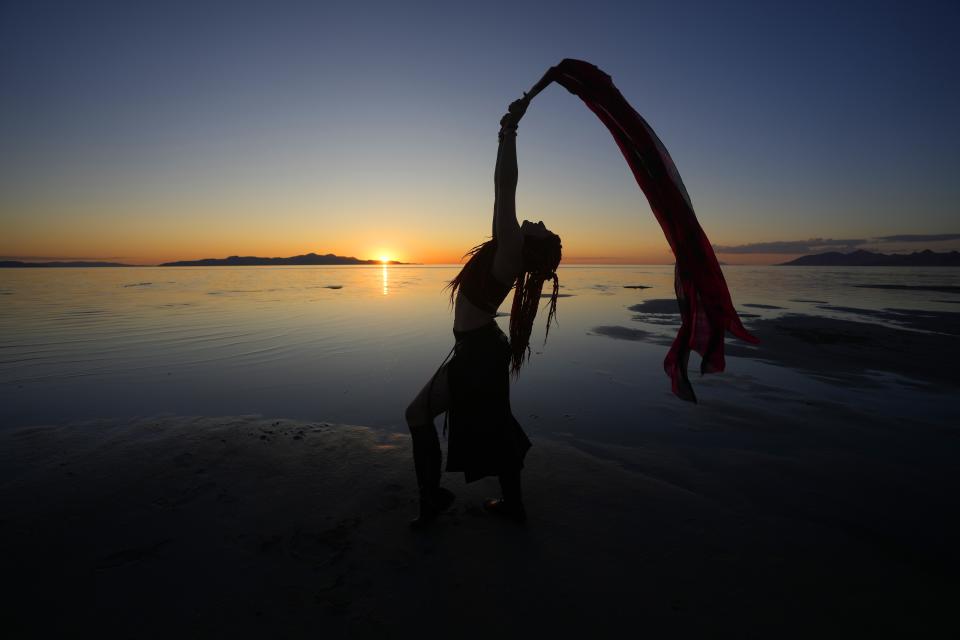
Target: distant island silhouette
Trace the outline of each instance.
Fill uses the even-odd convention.
[[[353,257],[338,256],[334,254],[320,255],[311,253],[289,257],[274,257],[270,258],[251,256],[232,256],[225,258],[210,258],[195,260],[169,262],[156,265],[135,265],[120,263],[97,261],[76,261],[30,262],[14,260],[0,261],[0,268],[78,268],[101,267],[186,266],[238,266],[279,265],[379,265],[384,263],[379,260],[364,260]],[[414,264],[391,260],[385,264],[402,265]]]
[[[139,266],[120,263],[88,261],[65,261],[43,262],[27,262],[26,261],[0,261],[0,268],[74,268],[97,267],[126,267]]]
[[[163,263],[158,266],[248,266],[271,265],[365,265],[384,264],[379,260],[363,260],[353,257],[345,257],[332,254],[319,255],[311,252],[307,254],[283,258],[279,257],[268,258],[252,256],[231,256],[223,259],[211,258],[196,260]],[[397,261],[388,261],[387,264],[395,265],[408,264]]]
[[[949,266],[960,266],[960,252],[954,251],[941,253],[937,253],[930,250],[908,254],[888,254],[876,253],[864,250],[858,250],[850,253],[830,252],[805,256],[775,266]]]

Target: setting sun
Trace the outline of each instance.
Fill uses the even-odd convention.
[[[390,257],[383,255],[381,255],[379,259],[381,263],[386,264],[390,261]]]

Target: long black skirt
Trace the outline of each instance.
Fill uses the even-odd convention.
[[[489,476],[521,469],[531,443],[511,411],[509,394],[510,388],[509,373],[510,347],[508,339],[495,322],[491,321],[488,325],[466,332],[455,332],[456,342],[453,357],[448,364],[447,373],[450,392],[450,402],[447,414],[448,441],[447,472],[464,472],[467,483]]]

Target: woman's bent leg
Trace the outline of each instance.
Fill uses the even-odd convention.
[[[419,489],[422,494],[432,492],[439,488],[441,475],[442,453],[438,437],[433,423],[423,425],[410,426],[411,437],[413,449],[414,465]]]
[[[419,489],[424,490],[435,490],[439,485],[441,472],[442,456],[439,440],[433,421],[435,417],[446,410],[449,404],[449,393],[447,377],[447,365],[442,365],[407,408],[406,418],[412,439],[415,467]]]
[[[449,402],[448,364],[444,364],[425,385],[406,409],[405,416],[408,426],[411,430],[415,427],[429,424],[432,425],[434,418],[447,410]]]
[[[420,514],[411,524],[418,526],[424,525],[436,518],[439,513],[449,507],[455,497],[448,491],[440,488],[442,461],[441,447],[433,420],[438,415],[446,410],[449,404],[449,396],[446,365],[443,365],[408,407],[406,413],[406,419],[410,430],[413,448],[414,463],[420,498]]]

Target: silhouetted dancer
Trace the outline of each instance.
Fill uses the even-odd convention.
[[[517,125],[527,109],[532,94],[512,103],[501,120],[500,140],[495,172],[495,197],[492,238],[471,250],[469,260],[449,285],[454,312],[454,357],[443,364],[408,407],[405,415],[412,437],[415,468],[419,490],[419,515],[411,524],[417,528],[431,522],[454,502],[454,494],[441,486],[441,448],[433,419],[446,411],[449,444],[446,471],[463,471],[468,483],[490,475],[498,475],[503,497],[485,501],[486,510],[521,523],[527,519],[521,491],[521,468],[531,443],[511,412],[509,395],[510,373],[516,374],[530,354],[529,340],[545,280],[553,280],[547,331],[555,314],[559,283],[555,272],[561,259],[561,239],[540,222],[517,224],[515,200],[518,177],[516,150]],[[515,289],[507,338],[493,319],[511,289]]]

